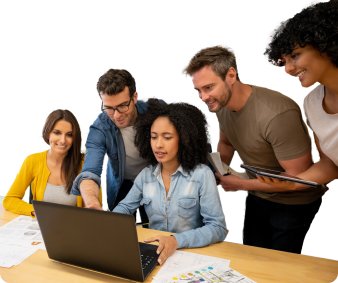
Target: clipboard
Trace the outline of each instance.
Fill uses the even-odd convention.
[[[292,175],[286,173],[263,168],[241,164],[240,167],[245,169],[258,175],[261,176],[267,177],[284,181],[288,181],[298,183],[312,187],[317,187],[318,185],[317,183],[310,181],[305,180]]]

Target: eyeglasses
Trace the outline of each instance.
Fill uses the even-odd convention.
[[[114,115],[116,109],[119,113],[123,113],[128,111],[129,109],[129,107],[133,97],[131,97],[129,103],[126,105],[122,105],[115,108],[110,107],[105,109],[103,107],[103,103],[102,101],[101,107],[101,111],[105,114],[109,116],[112,115]]]

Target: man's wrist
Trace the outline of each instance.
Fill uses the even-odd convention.
[[[303,189],[308,188],[308,186],[298,183],[293,182],[291,185],[291,188],[289,190],[293,191]],[[286,191],[288,191],[287,189]]]
[[[250,179],[241,179],[240,177],[239,183],[240,181],[239,189],[237,190],[248,191],[252,189],[252,182],[250,182],[254,180]],[[251,187],[250,185],[251,183]]]

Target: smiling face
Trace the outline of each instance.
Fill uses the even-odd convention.
[[[100,93],[103,103],[103,109],[115,108],[119,106],[128,105],[129,103],[129,108],[127,112],[119,113],[116,109],[113,115],[109,115],[110,118],[115,124],[118,128],[123,128],[134,125],[137,117],[137,110],[135,105],[137,102],[137,93],[136,91],[131,99],[129,93],[129,88],[125,87],[123,91],[117,94],[113,95],[109,95]]]
[[[293,76],[298,77],[303,87],[308,87],[312,85],[317,82],[321,82],[326,79],[327,75],[334,66],[329,58],[324,54],[321,55],[319,51],[315,49],[310,45],[306,45],[303,49],[299,47],[292,51],[292,55],[284,56],[283,60],[285,63],[285,72]]]
[[[49,136],[49,141],[50,147],[52,152],[59,154],[67,154],[68,151],[71,147],[73,143],[73,131],[71,123],[68,122],[64,120],[60,120],[55,123],[54,127],[50,133]]]
[[[222,80],[212,69],[211,66],[206,65],[192,75],[193,83],[196,90],[197,90],[202,101],[206,103],[208,107],[210,112],[217,112],[227,105],[231,98],[232,94],[229,86],[227,82]]]
[[[154,122],[151,128],[151,144],[152,150],[158,162],[163,164],[178,165],[177,156],[178,151],[179,147],[179,136],[174,126],[167,117],[158,117]]]

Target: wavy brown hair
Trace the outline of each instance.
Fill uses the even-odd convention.
[[[236,72],[236,80],[240,81],[238,74],[236,59],[235,55],[230,49],[220,46],[215,46],[200,50],[190,61],[188,66],[183,70],[183,73],[191,76],[205,66],[211,66],[212,69],[217,76],[218,76],[224,81],[228,71],[232,66]]]
[[[55,125],[59,120],[63,120],[69,122],[72,126],[72,131],[73,141],[72,145],[62,163],[61,170],[61,177],[64,177],[66,181],[66,186],[65,190],[69,195],[74,180],[78,174],[81,164],[81,160],[83,159],[83,155],[81,153],[81,131],[77,120],[73,114],[68,110],[64,110],[58,109],[49,114],[47,118],[44,126],[42,132],[43,138],[45,142],[49,145],[49,136]]]

